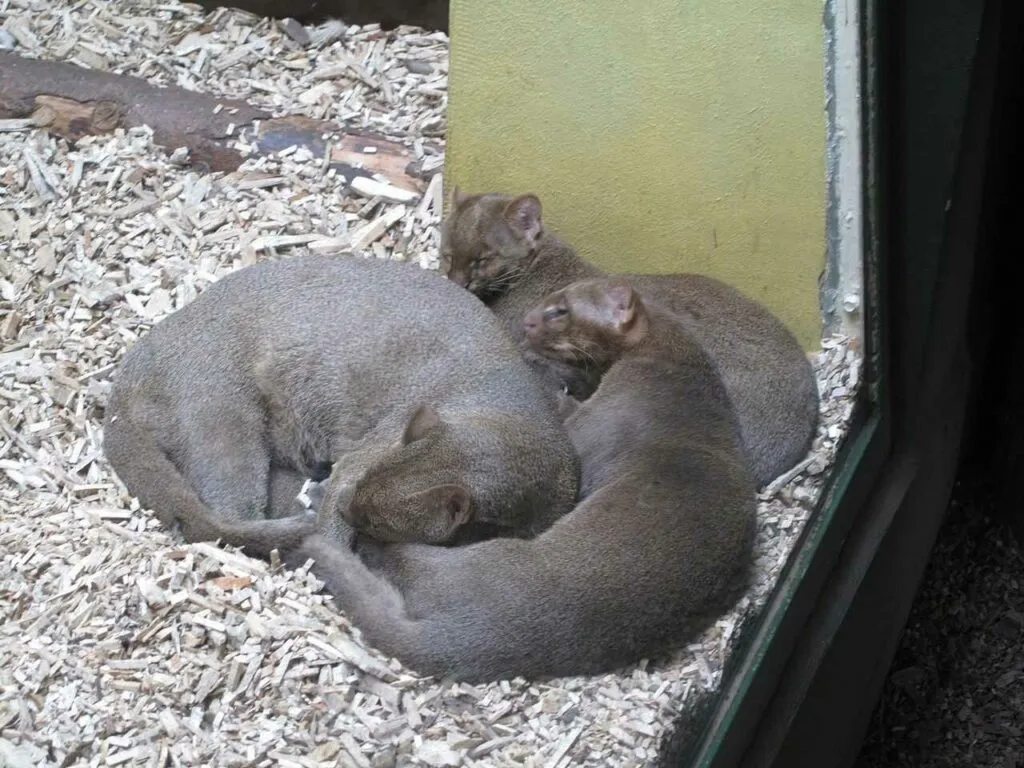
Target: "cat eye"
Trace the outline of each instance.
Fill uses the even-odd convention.
[[[544,311],[543,318],[546,322],[551,322],[568,315],[568,310],[564,307],[558,306],[548,308]]]

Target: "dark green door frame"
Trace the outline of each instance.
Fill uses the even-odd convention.
[[[975,281],[988,275],[978,265],[994,257],[997,247],[992,222],[1007,170],[995,137],[1002,120],[1007,60],[1020,46],[1019,10],[1015,1],[886,3],[886,13],[900,14],[881,43],[889,46],[880,76],[895,75],[880,115],[889,127],[890,182],[899,186],[889,194],[892,234],[888,300],[893,416],[893,450],[872,501],[864,507],[796,648],[766,716],[739,764],[746,766],[838,768],[854,763],[946,509],[955,477],[973,381],[981,371],[970,323],[989,299]]]
[[[996,0],[910,0],[905,3],[863,0],[865,76],[865,281],[874,302],[867,324],[867,348],[874,379],[860,432],[853,432],[831,490],[767,609],[750,652],[727,682],[723,698],[703,730],[662,755],[665,765],[837,768],[852,764],[900,635],[951,493],[974,370],[969,322],[986,296],[974,283],[977,263],[992,251],[990,216],[1004,173],[992,137],[1007,79],[998,77],[1020,40],[1017,4]]]

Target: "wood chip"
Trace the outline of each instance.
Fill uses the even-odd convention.
[[[557,744],[550,758],[546,764],[547,768],[555,768],[560,765],[563,759],[579,738],[585,728],[580,726],[564,736]]]
[[[223,590],[228,591],[240,589],[250,586],[253,582],[252,578],[247,576],[236,577],[230,576],[214,578],[211,583]]]
[[[310,37],[304,26],[296,20],[288,17],[280,22],[282,29],[288,37],[300,45],[304,46],[310,44]]]
[[[406,208],[400,205],[391,209],[368,224],[353,233],[351,237],[351,242],[353,249],[360,250],[365,248],[379,238],[405,215]]]
[[[8,119],[0,119],[0,133],[7,132],[17,132],[27,130],[36,126],[35,120],[31,118],[10,118]]]
[[[349,183],[352,189],[365,197],[372,198],[377,198],[397,203],[409,203],[415,201],[419,196],[414,193],[384,182],[379,182],[364,176],[357,176]]]

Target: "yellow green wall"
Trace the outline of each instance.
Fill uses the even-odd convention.
[[[824,265],[826,180],[822,0],[750,0],[746,2],[684,0],[515,0],[511,2],[451,0],[451,55],[447,184],[456,183],[465,191],[535,192],[544,203],[546,222],[586,256],[608,270],[649,272],[696,271],[721,277],[772,308],[810,349],[817,346],[821,329],[817,279]]]

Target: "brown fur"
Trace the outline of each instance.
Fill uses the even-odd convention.
[[[569,312],[568,326],[532,332],[538,349],[575,365],[580,359],[573,350],[584,348],[605,374],[596,392],[566,422],[583,463],[582,502],[534,539],[494,539],[456,549],[409,544],[369,545],[358,554],[323,535],[311,535],[284,557],[293,566],[314,558],[314,569],[338,604],[373,644],[420,672],[478,681],[523,676],[532,678],[605,672],[679,646],[700,631],[733,600],[747,573],[754,530],[755,496],[729,401],[708,357],[668,314],[645,307],[627,287],[596,283],[572,286],[546,303],[562,303]],[[228,541],[245,544],[245,532],[232,531]]]
[[[810,363],[792,333],[768,310],[735,289],[711,277],[692,274],[667,275],[626,275],[649,302],[672,312],[711,357],[734,404],[740,430],[758,483],[764,485],[805,457],[816,429],[818,409],[817,386]],[[540,200],[534,195],[462,195],[455,189],[442,232],[442,259],[448,277],[482,298],[520,340],[524,315],[547,295],[575,281],[602,276],[602,272],[579,257],[575,250],[544,227]],[[585,399],[595,388],[599,377],[591,367],[570,370],[557,361],[545,375],[565,383],[576,398]]]
[[[440,277],[415,267],[375,260],[304,257],[252,266],[221,279],[193,302],[162,321],[128,351],[118,371],[108,407],[104,442],[107,458],[128,488],[167,525],[182,524],[187,539],[211,538],[210,517],[227,522],[286,516],[296,511],[294,499],[306,477],[322,479],[335,463],[321,521],[328,531],[347,522],[382,540],[444,542],[470,520],[528,533],[543,529],[573,505],[579,464],[555,411],[555,397],[540,390],[500,325],[480,303]]]

